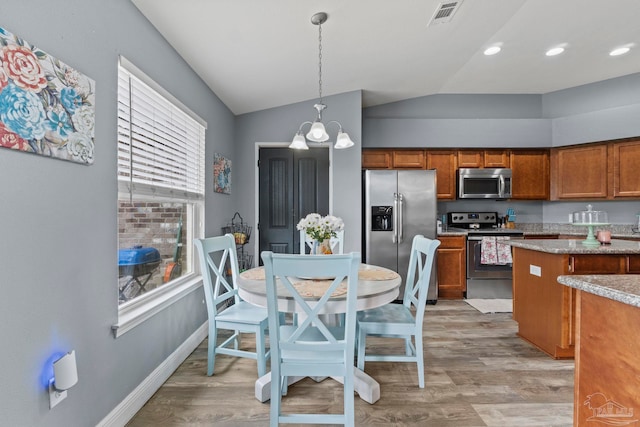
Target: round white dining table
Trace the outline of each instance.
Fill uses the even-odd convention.
[[[402,279],[398,273],[380,266],[361,264],[359,270],[358,278],[357,305],[357,311],[378,307],[391,302],[397,299]],[[257,267],[241,273],[237,279],[240,297],[246,301],[255,305],[263,307],[267,307],[266,284],[264,267]],[[355,389],[360,398],[371,404],[375,403],[380,398],[380,391],[379,384],[372,378],[354,366],[355,376]],[[264,402],[270,399],[270,390],[271,372],[256,380],[255,395],[259,401]],[[339,314],[346,312],[346,294],[331,297],[322,314]],[[278,292],[278,311],[292,313],[300,313],[299,309],[294,302],[293,297],[284,292]],[[309,281],[316,280],[321,283],[323,278],[300,278],[301,281]],[[289,384],[299,381],[302,377],[290,377],[288,380]],[[307,298],[313,298],[311,293]],[[340,382],[341,378],[334,378]]]

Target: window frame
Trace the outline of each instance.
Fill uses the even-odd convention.
[[[196,258],[192,249],[187,259],[190,267],[190,272],[166,284],[118,305],[118,321],[112,327],[113,335],[117,338],[197,289],[202,285],[202,278]],[[190,227],[185,228],[185,244],[192,242],[194,238],[202,238],[204,234],[204,202],[205,188],[203,184],[201,193],[190,193],[172,190],[162,191],[163,194],[156,194],[152,191],[145,191],[147,186],[143,185],[142,191],[133,193],[130,184],[121,180],[117,169],[116,176],[118,183],[118,200],[125,197],[133,201],[139,200],[165,202],[176,202],[185,203],[187,207],[187,215],[192,219]],[[207,125],[204,121],[168,92],[152,80],[129,61],[121,55],[118,65],[118,81],[120,77],[120,69],[141,81],[163,97],[175,107],[181,110],[201,125],[206,133]],[[205,140],[202,140],[202,161],[203,182],[206,166],[204,156],[204,148]]]

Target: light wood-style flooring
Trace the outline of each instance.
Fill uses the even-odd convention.
[[[574,362],[552,359],[516,336],[517,326],[510,313],[482,314],[461,300],[453,301],[440,300],[436,305],[428,306],[424,329],[425,347],[426,385],[424,389],[418,388],[416,364],[368,362],[364,370],[381,384],[381,399],[372,406],[356,397],[356,426],[398,426],[473,427],[477,426],[524,427],[534,426],[555,427],[572,425]],[[206,377],[207,343],[206,339],[155,394],[130,422],[127,426],[267,426],[269,417],[269,403],[260,403],[254,397],[254,382],[258,376],[255,361],[224,356],[217,357],[215,375]],[[289,387],[288,395],[283,399],[283,410],[294,406],[296,412],[340,412],[342,408],[342,386],[330,378],[318,384],[309,378]],[[379,341],[368,339],[370,345],[396,345],[402,349],[401,341]],[[252,346],[254,342],[248,335],[242,346]]]

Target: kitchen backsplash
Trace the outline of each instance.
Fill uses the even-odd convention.
[[[640,214],[640,201],[588,201],[570,202],[548,201],[519,201],[473,200],[458,200],[454,201],[438,201],[438,214],[444,214],[448,212],[495,211],[500,216],[504,216],[510,207],[516,212],[516,224],[553,224],[559,226],[563,224],[571,228],[569,217],[573,212],[586,210],[587,204],[591,204],[594,210],[602,210],[608,213],[609,222],[613,225],[625,225],[637,227],[638,223],[638,214]]]

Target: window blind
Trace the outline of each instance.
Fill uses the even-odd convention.
[[[118,82],[118,173],[119,189],[130,194],[152,195],[193,199],[202,199],[204,195],[204,161],[205,127],[125,68],[119,65]]]

